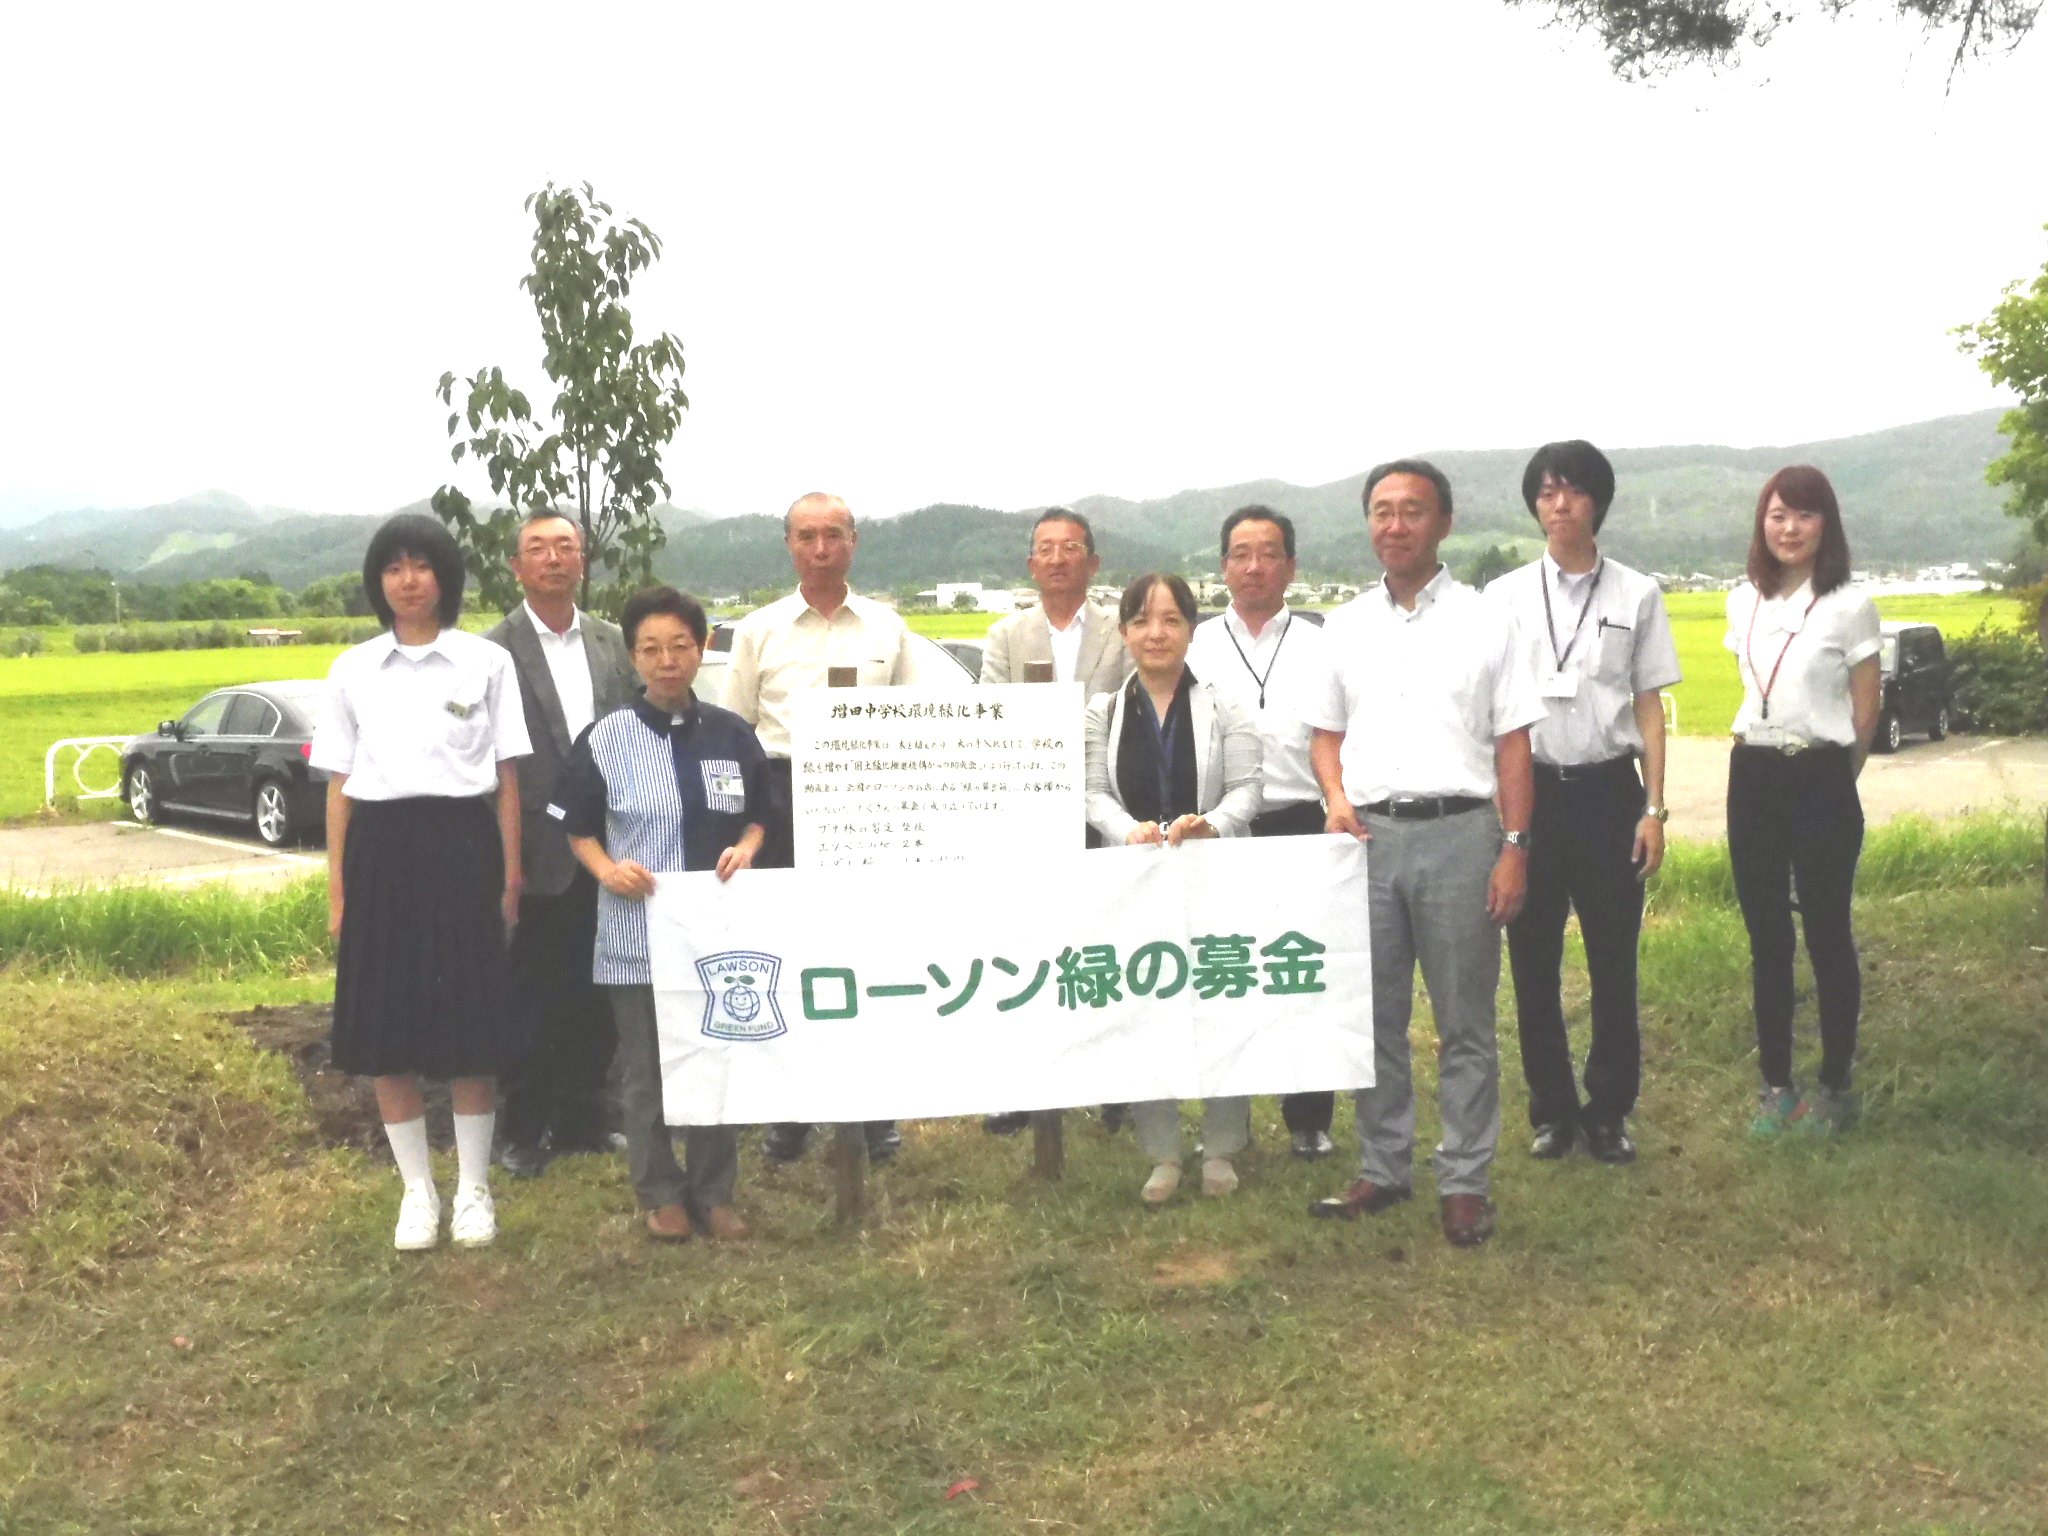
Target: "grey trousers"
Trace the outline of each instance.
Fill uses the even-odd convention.
[[[1363,1177],[1385,1187],[1411,1187],[1416,1118],[1410,1056],[1414,971],[1419,961],[1440,1041],[1439,1087],[1442,1139],[1433,1158],[1439,1195],[1486,1193],[1500,1126],[1496,1003],[1502,935],[1486,914],[1487,886],[1502,845],[1498,818],[1490,807],[1432,820],[1403,822],[1380,816],[1361,817],[1370,833],[1369,878],[1376,1086],[1354,1094]]]
[[[1131,1108],[1136,1135],[1142,1151],[1154,1162],[1179,1161],[1183,1159],[1183,1138],[1179,1100],[1161,1100],[1136,1103]],[[1227,1097],[1204,1100],[1202,1140],[1204,1158],[1232,1158],[1242,1151],[1249,1139],[1250,1097]]]
[[[671,1133],[663,1115],[655,1009],[651,985],[615,985],[606,987],[617,1027],[621,1106],[630,1178],[642,1210],[681,1204],[693,1218],[732,1202],[737,1176],[737,1130],[732,1125],[683,1128],[684,1164],[677,1165]]]

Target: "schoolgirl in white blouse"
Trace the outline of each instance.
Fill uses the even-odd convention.
[[[450,534],[433,518],[409,514],[388,519],[373,537],[364,561],[364,591],[387,631],[335,659],[309,761],[330,774],[327,807],[330,925],[339,942],[331,1062],[339,1070],[374,1077],[380,1113],[405,1187],[394,1242],[401,1251],[430,1248],[439,1240],[441,1201],[432,1181],[419,1078],[449,1080],[459,1170],[450,1236],[465,1247],[489,1243],[497,1231],[488,1180],[497,1075],[514,1048],[505,946],[508,926],[516,920],[520,882],[518,785],[512,761],[530,748],[510,653],[456,627],[465,579],[461,556]]]

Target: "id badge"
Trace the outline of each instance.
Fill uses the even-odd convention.
[[[1577,697],[1581,676],[1576,672],[1559,670],[1543,676],[1540,680],[1540,696],[1546,699],[1571,699]]]
[[[700,763],[708,810],[735,814],[744,812],[744,778],[738,763],[732,760],[707,759]]]

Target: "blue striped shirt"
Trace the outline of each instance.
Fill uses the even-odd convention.
[[[678,716],[653,707],[643,697],[595,722],[579,738],[564,769],[550,811],[570,837],[599,837],[614,860],[637,862],[655,874],[715,869],[720,852],[735,843],[750,824],[765,823],[771,794],[765,758],[754,732],[737,714],[695,700]],[[650,985],[647,917],[642,902],[621,898],[600,886],[593,980],[600,985]]]

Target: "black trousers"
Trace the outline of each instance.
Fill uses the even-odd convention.
[[[1731,756],[1727,802],[1730,859],[1736,892],[1749,936],[1753,976],[1753,1005],[1762,1078],[1770,1086],[1791,1087],[1795,941],[1791,910],[1795,885],[1808,954],[1813,966],[1822,1051],[1820,1082],[1841,1092],[1849,1089],[1857,1043],[1861,995],[1860,964],[1853,933],[1850,899],[1865,826],[1848,747],[1814,748],[1789,756],[1771,748],[1736,745]]]
[[[758,868],[794,868],[793,817],[793,770],[791,760],[783,757],[767,757],[766,762],[773,801],[763,819],[765,839],[754,865]],[[894,1121],[866,1122],[870,1141],[894,1127]],[[795,1123],[778,1124],[778,1129],[805,1129]]]
[[[1321,803],[1314,801],[1298,801],[1266,811],[1254,819],[1249,832],[1255,837],[1308,835],[1321,834],[1325,825],[1325,816]],[[1280,1106],[1284,1122],[1290,1132],[1329,1132],[1333,1121],[1335,1095],[1333,1091],[1315,1091],[1283,1095]]]
[[[591,1145],[609,1131],[605,1081],[616,1049],[616,1028],[606,999],[591,978],[596,926],[596,881],[582,868],[561,895],[523,895],[509,956],[523,1044],[516,1066],[503,1077],[498,1129],[506,1143],[533,1147],[550,1131],[558,1143]]]
[[[1641,1052],[1638,1011],[1638,949],[1645,892],[1633,862],[1633,844],[1647,798],[1632,757],[1622,757],[1560,776],[1557,770],[1537,764],[1525,904],[1507,933],[1531,1126],[1584,1121],[1618,1126],[1633,1110],[1639,1093]],[[1561,969],[1567,917],[1574,910],[1578,915],[1591,987],[1591,1038],[1584,1071],[1584,1104],[1575,1081],[1561,996]]]

